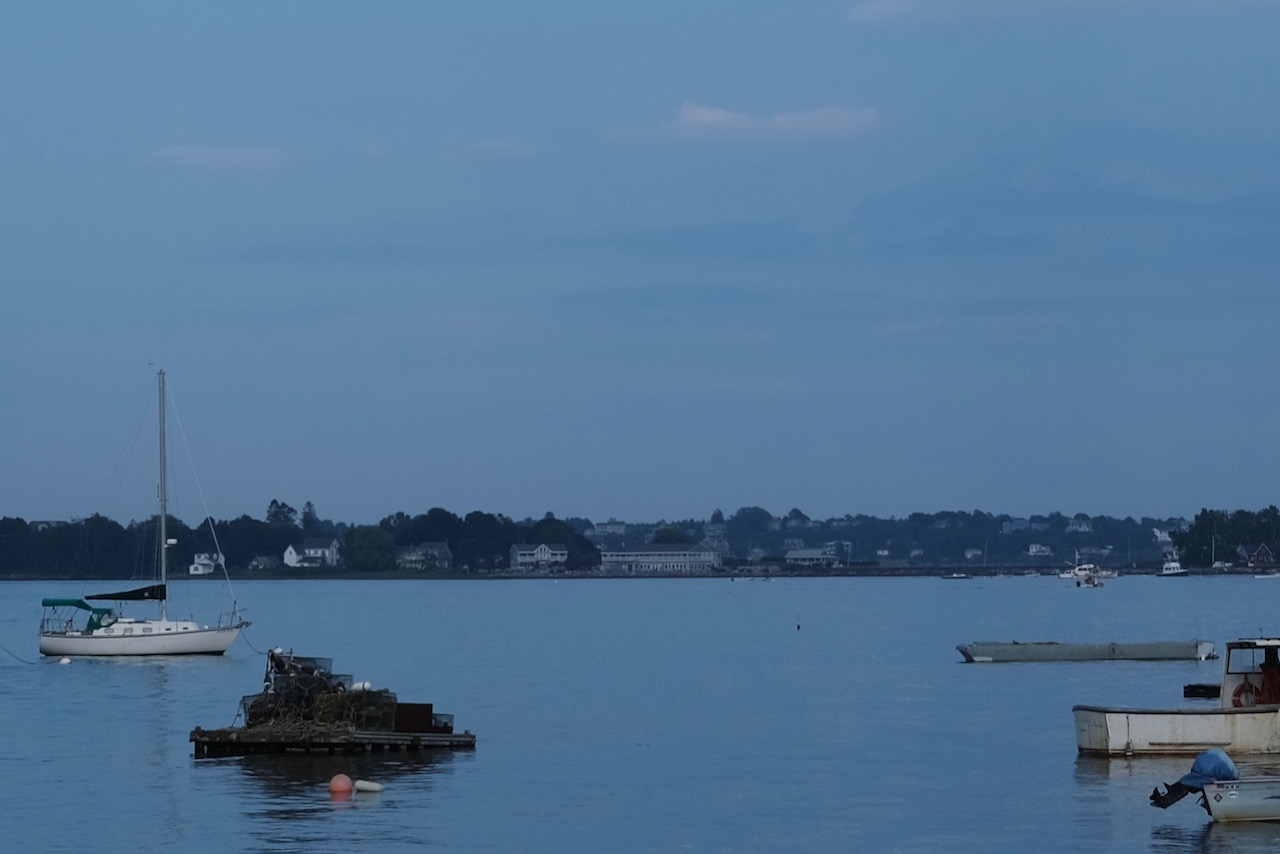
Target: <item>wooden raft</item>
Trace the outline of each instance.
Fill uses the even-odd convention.
[[[376,731],[335,728],[265,726],[252,728],[234,727],[210,730],[198,727],[191,732],[189,738],[194,745],[195,758],[201,758],[298,752],[309,753],[352,754],[390,752],[415,752],[439,748],[466,749],[475,748],[476,736],[469,732],[402,732]]]

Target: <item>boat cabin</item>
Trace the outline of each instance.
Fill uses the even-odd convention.
[[[1258,705],[1280,704],[1280,638],[1256,638],[1237,640],[1226,644],[1223,679],[1221,684],[1220,701],[1223,708],[1239,708]]]

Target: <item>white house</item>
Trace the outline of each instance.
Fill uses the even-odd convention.
[[[199,553],[194,556],[194,560],[189,569],[189,575],[194,576],[212,575],[218,566],[223,563],[222,555],[214,553]]]
[[[283,561],[286,566],[297,568],[314,568],[326,566],[336,566],[339,562],[339,541],[335,538],[306,538],[300,546],[291,545],[285,550]]]
[[[424,571],[430,568],[435,569],[449,568],[452,564],[452,554],[447,542],[426,542],[419,545],[397,548],[396,553],[396,563],[398,568],[410,571]]]

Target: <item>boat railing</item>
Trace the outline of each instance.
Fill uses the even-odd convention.
[[[74,620],[63,615],[52,614],[42,617],[40,624],[40,631],[42,634],[47,633],[59,633],[77,631]]]
[[[247,620],[246,622],[238,609],[233,609],[232,611],[221,613],[218,618],[217,625],[219,629],[228,628],[232,628],[243,625],[247,625]]]

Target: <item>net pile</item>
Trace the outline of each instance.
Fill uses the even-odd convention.
[[[395,726],[396,695],[388,690],[353,690],[351,676],[331,673],[332,659],[296,656],[277,649],[268,654],[268,663],[262,692],[241,698],[241,712],[247,728],[275,727],[283,730],[325,732],[359,730],[393,731]]]

